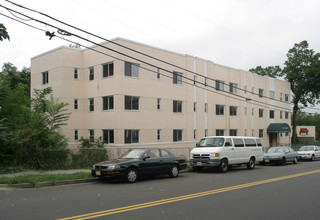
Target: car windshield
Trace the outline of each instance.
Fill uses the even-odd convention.
[[[128,158],[126,159],[130,158],[135,159],[141,158],[143,154],[144,154],[146,150],[144,149],[135,149],[133,150],[132,150],[126,153],[122,158]]]
[[[271,148],[266,152],[271,153],[284,153],[285,152],[285,148]]]
[[[300,151],[312,151],[315,149],[312,147],[304,146],[300,148]]]
[[[223,146],[224,142],[224,138],[219,138],[216,137],[212,138],[205,138],[201,140],[200,141],[198,145],[196,146],[199,147],[219,147]]]

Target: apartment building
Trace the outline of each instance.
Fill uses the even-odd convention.
[[[61,128],[61,132],[68,138],[70,147],[78,145],[80,137],[89,138],[102,138],[108,148],[159,146],[170,148],[193,148],[196,142],[205,136],[219,135],[250,136],[260,137],[265,147],[273,146],[279,143],[287,145],[290,141],[290,84],[282,80],[261,76],[245,71],[216,64],[211,61],[191,56],[168,51],[121,38],[116,39],[88,49],[80,49],[69,47],[60,47],[31,58],[31,90],[52,87],[54,97],[65,103],[69,103],[68,108],[71,115],[67,125]]]

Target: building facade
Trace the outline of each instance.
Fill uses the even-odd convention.
[[[260,137],[264,146],[269,147],[278,142],[289,143],[289,133],[282,136],[267,133],[268,125],[275,123],[285,123],[291,126],[290,117],[290,84],[287,82],[216,64],[208,60],[172,52],[117,37],[111,42],[102,43],[103,47],[98,46],[83,50],[69,47],[61,47],[41,54],[31,59],[31,90],[52,87],[54,97],[65,103],[69,103],[68,107],[71,115],[67,125],[61,128],[61,132],[68,138],[70,147],[79,145],[79,137],[90,138],[102,137],[108,148],[124,148],[152,146],[172,148],[193,148],[200,139],[205,136],[220,135],[251,136]]]

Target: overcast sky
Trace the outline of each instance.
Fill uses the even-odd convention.
[[[258,66],[278,65],[283,66],[288,50],[301,41],[308,40],[310,48],[320,53],[320,0],[314,0],[94,0],[90,1],[86,0],[11,0],[14,2],[47,14],[62,21],[108,39],[120,37],[157,47],[210,60],[219,64],[245,70]],[[19,68],[30,67],[30,58],[62,45],[70,46],[70,43],[57,38],[50,39],[42,32],[24,25],[0,15],[0,22],[5,25],[10,36],[10,41],[5,40],[0,43],[0,65],[6,62],[10,62]],[[48,23],[56,25],[60,28],[64,26],[47,18],[12,5],[4,0],[0,0],[0,4],[16,10]],[[24,22],[52,32],[57,30],[45,25],[30,20]],[[103,41],[82,33],[82,36],[99,43]],[[7,10],[0,8],[0,13],[13,17]],[[91,45],[76,38],[68,38],[89,46]],[[64,28],[72,33],[71,28]],[[13,15],[23,18],[20,14]]]

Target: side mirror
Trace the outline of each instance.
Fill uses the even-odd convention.
[[[142,159],[145,161],[145,160],[150,158],[150,156],[146,156]]]

